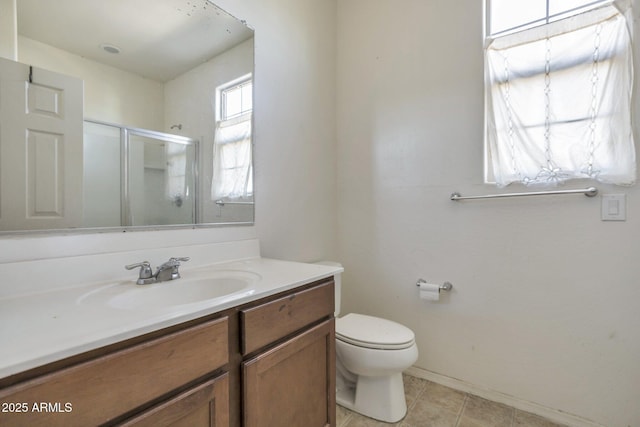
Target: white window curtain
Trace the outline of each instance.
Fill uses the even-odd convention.
[[[238,118],[217,122],[214,141],[214,170],[212,184],[212,200],[250,198],[253,194],[252,152],[251,139],[251,114],[246,114]]]
[[[573,178],[591,178],[608,183],[630,185],[635,182],[636,170],[635,154],[631,123],[631,97],[633,75],[630,6],[617,4],[610,5],[556,22],[494,39],[486,48],[487,130],[488,156],[494,180],[499,187],[518,182],[528,185],[553,185]]]
[[[188,146],[175,143],[166,142],[165,149],[167,164],[167,168],[165,178],[165,195],[167,199],[181,206],[182,202],[188,197],[189,189],[189,184],[187,180],[187,175],[191,173],[191,166],[187,161],[187,154]]]

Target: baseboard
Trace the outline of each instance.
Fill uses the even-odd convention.
[[[600,424],[575,415],[528,401],[496,391],[483,388],[473,384],[457,379],[438,374],[418,367],[413,366],[404,371],[406,374],[431,381],[448,387],[457,390],[475,395],[495,402],[502,403],[520,410],[532,413],[538,415],[556,423],[563,424],[572,427],[606,427]]]

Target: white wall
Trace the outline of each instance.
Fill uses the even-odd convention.
[[[259,237],[263,256],[305,261],[335,256],[336,241],[335,188],[335,118],[334,113],[335,73],[335,3],[311,0],[277,0],[268,2],[252,0],[224,0],[216,3],[256,29],[255,112],[256,225],[251,227],[230,227],[209,229],[145,232],[0,238],[0,263],[14,260],[141,249],[149,247],[165,247]]]
[[[0,0],[0,57],[15,60],[17,59],[17,34],[16,30],[17,24],[16,0]]]
[[[626,193],[629,219],[625,222],[600,222],[600,198],[572,196],[464,202],[450,202],[450,193],[483,194],[497,192],[493,186],[483,184],[483,95],[482,2],[475,0],[452,1],[439,0],[338,0],[337,116],[339,237],[340,258],[344,265],[343,312],[355,311],[382,316],[404,323],[415,331],[420,353],[417,367],[523,400],[567,412],[609,427],[640,426],[640,332],[639,241],[640,191],[637,186],[629,188],[598,185],[602,193]],[[415,282],[421,277],[436,282],[452,281],[455,289],[436,304],[419,300]]]
[[[25,37],[18,36],[18,61],[27,64],[83,79],[85,93],[84,102],[85,118],[98,120],[127,126],[164,131],[163,118],[164,87],[162,83],[114,68]]]

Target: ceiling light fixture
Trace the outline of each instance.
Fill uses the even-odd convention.
[[[111,54],[119,54],[121,51],[122,50],[118,47],[114,45],[106,43],[104,43],[99,46],[103,49],[103,50]]]

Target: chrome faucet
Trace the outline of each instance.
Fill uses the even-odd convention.
[[[151,266],[148,261],[127,265],[125,267],[128,271],[136,268],[140,268],[139,277],[136,282],[139,285],[144,285],[159,282],[174,280],[180,278],[179,269],[181,262],[189,261],[190,257],[185,257],[175,258],[173,257],[158,267],[155,274],[153,274]]]
[[[172,257],[169,260],[158,267],[155,275],[157,283],[158,282],[173,280],[180,278],[179,270],[178,269],[182,262],[189,261],[190,257],[184,257],[176,258]]]

